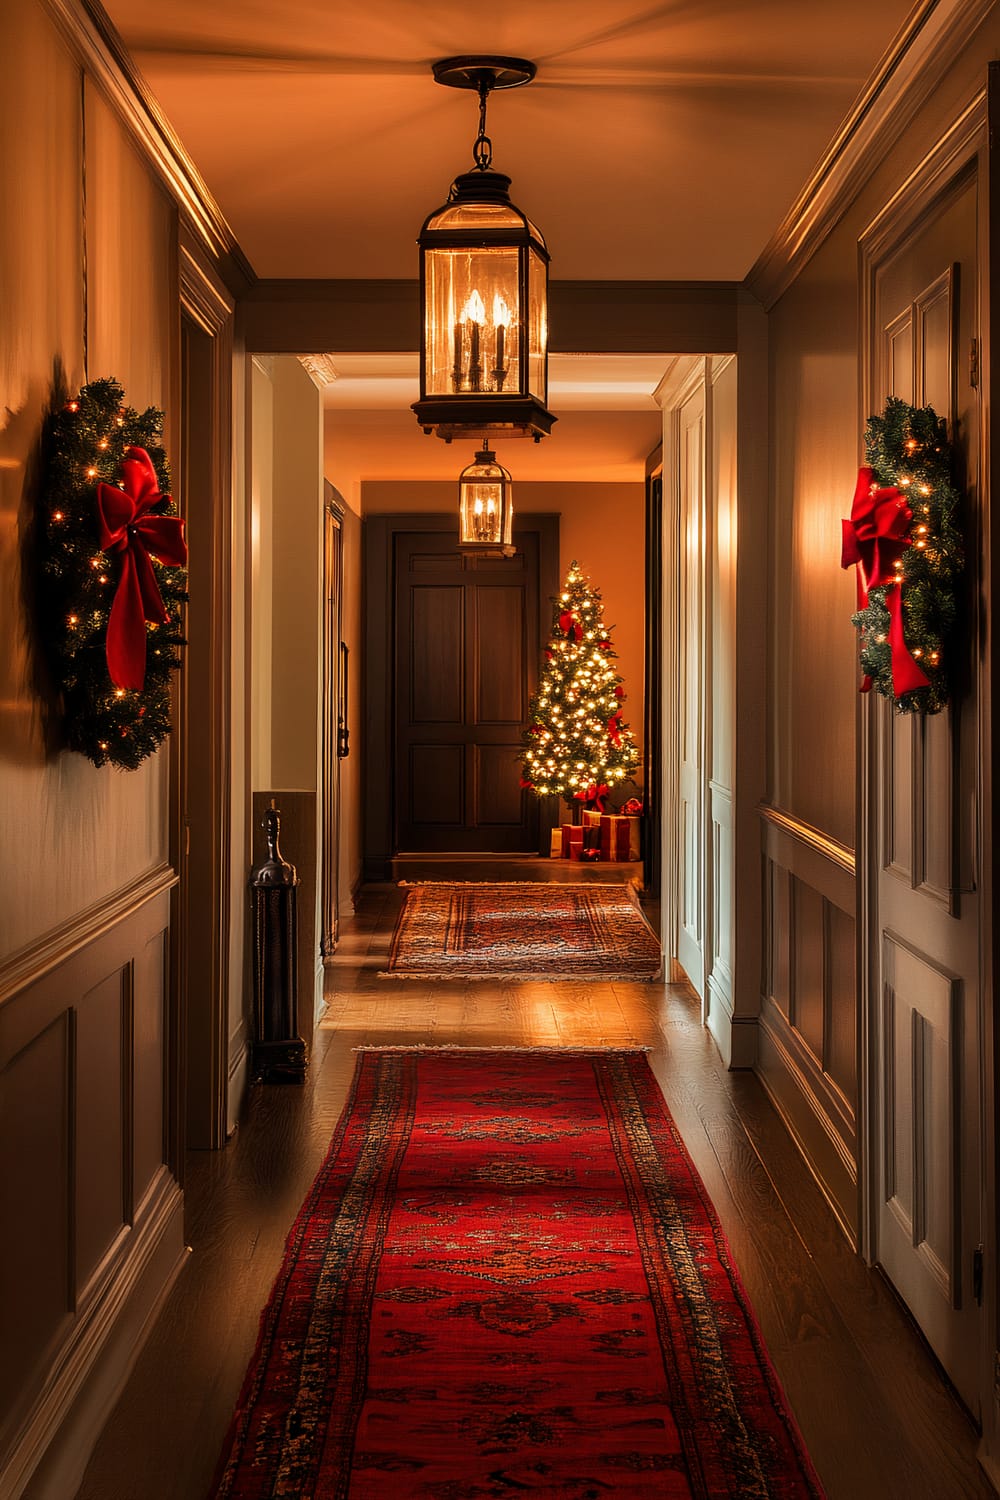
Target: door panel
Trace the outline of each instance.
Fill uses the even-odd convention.
[[[413,725],[461,724],[463,719],[464,593],[462,586],[439,587],[411,585],[409,594],[410,612],[409,649],[407,659],[409,692],[409,718]]]
[[[526,717],[524,654],[525,622],[525,588],[500,585],[487,588],[477,587],[475,592],[476,610],[477,690],[477,718],[479,723],[514,725],[519,729]]]
[[[536,853],[539,844],[537,798],[519,788],[518,754],[541,651],[539,612],[539,532],[515,528],[516,556],[509,559],[468,558],[445,547],[441,533],[399,532],[395,538],[395,765],[396,850],[401,852]]]
[[[519,785],[520,774],[518,762],[520,742],[506,745],[481,745],[476,747],[477,771],[477,783],[480,799],[477,821],[482,826],[499,826],[518,827],[521,822],[521,810],[522,795]]]
[[[973,1253],[980,1237],[980,1164],[979,907],[972,819],[965,828],[954,811],[975,798],[976,770],[968,748],[977,744],[979,703],[974,692],[965,687],[946,713],[898,716],[884,699],[872,704],[878,805],[879,851],[872,944],[878,959],[877,1077],[882,1085],[876,1116],[879,1141],[877,1255],[966,1402],[978,1411],[979,1311],[972,1292]],[[968,348],[976,328],[977,244],[976,182],[968,178],[919,221],[875,270],[875,327],[881,331],[872,390],[877,410],[891,393],[917,405],[931,404],[945,418],[966,462],[970,515],[976,502],[979,404],[955,353]],[[958,677],[974,684],[974,641]],[[962,588],[976,597],[975,558]]]

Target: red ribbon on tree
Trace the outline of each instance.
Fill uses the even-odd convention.
[[[623,686],[619,683],[614,690],[615,695],[621,702],[625,699],[627,695]]]
[[[583,636],[583,628],[581,623],[574,612],[569,610],[563,610],[559,616],[559,627],[567,637],[574,637],[579,642]]]
[[[585,789],[580,789],[573,794],[574,799],[583,801],[588,807],[592,805],[594,811],[604,812],[603,804],[610,793],[609,787],[602,783],[599,787],[596,783],[592,783]]]
[[[902,621],[900,580],[895,566],[911,543],[909,536],[912,511],[902,491],[895,487],[878,487],[871,468],[863,467],[859,470],[850,518],[842,521],[842,569],[856,564],[858,610],[867,608],[870,588],[883,587],[890,618],[889,638],[894,692],[897,696],[928,684],[928,680],[906,647]],[[866,676],[860,691],[870,691],[871,679]]]
[[[146,644],[145,621],[167,624],[169,617],[162,600],[150,557],[170,566],[183,566],[187,560],[187,547],[183,537],[184,522],[179,517],[150,514],[155,506],[171,499],[159,492],[157,474],[146,450],[130,446],[121,463],[121,489],[103,482],[96,487],[100,545],[105,552],[121,554],[121,569],[107,628],[106,652],[110,677],[119,688],[141,690],[145,678]]]
[[[622,709],[617,709],[607,722],[607,729],[610,741],[615,748],[620,748],[622,741]]]

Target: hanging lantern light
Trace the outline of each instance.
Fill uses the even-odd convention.
[[[448,58],[432,65],[437,83],[477,91],[480,99],[479,132],[473,149],[474,169],[455,178],[447,202],[428,217],[419,235],[422,334],[420,399],[412,408],[424,430],[447,440],[495,433],[538,440],[549,432],[555,419],[547,410],[547,306],[548,254],[541,233],[509,199],[510,178],[492,169],[492,143],[485,129],[489,92],[525,84],[535,76],[535,64],[522,59],[495,57]]]
[[[517,552],[512,541],[513,508],[511,475],[504,467],[496,462],[495,453],[484,445],[476,454],[472,463],[463,470],[459,478],[459,509],[460,527],[459,550],[465,554],[493,557],[511,557]]]

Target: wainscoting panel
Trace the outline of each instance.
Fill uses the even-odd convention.
[[[805,824],[769,807],[761,808],[765,901],[766,961],[758,1043],[758,1073],[821,1184],[846,1232],[854,1238],[857,1227],[857,1079],[855,939],[853,859],[850,852]]]
[[[0,1257],[0,1322],[5,1354],[0,1364],[0,1500],[13,1500],[32,1479],[32,1495],[64,1496],[75,1492],[75,1481],[149,1321],[183,1259],[182,1197],[173,1162],[168,1159],[168,1101],[174,1097],[167,1042],[165,945],[173,871],[161,868],[45,939],[34,950],[16,955],[0,972]]]

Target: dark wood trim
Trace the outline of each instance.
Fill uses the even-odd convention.
[[[663,747],[662,738],[662,675],[663,493],[663,445],[661,441],[647,458],[645,480],[645,511],[644,720],[643,742],[644,746],[643,799],[644,804],[643,883],[648,897],[657,899],[660,895],[662,819],[660,788]]]
[[[186,492],[192,456],[198,471],[194,518],[207,571],[201,582],[200,612],[186,617],[190,644],[182,668],[172,759],[172,860],[181,875],[176,914],[175,981],[171,994],[177,1013],[171,1046],[181,1078],[176,1091],[185,1098],[186,1144],[213,1149],[225,1144],[228,1128],[231,887],[232,760],[231,723],[233,489],[232,482],[233,386],[233,302],[193,238],[182,232],[179,263],[180,301],[183,322],[181,404],[184,415],[178,465],[182,514],[192,519],[192,496]],[[175,1147],[182,1156],[183,1134]]]
[[[392,768],[393,738],[394,540],[397,532],[454,533],[457,545],[457,515],[442,513],[372,515],[364,519],[362,544],[363,690],[362,710],[364,771],[363,800],[363,874],[366,882],[392,879],[391,859],[396,852],[394,845],[395,815]],[[515,540],[518,531],[535,530],[539,535],[539,638],[543,641],[549,637],[551,600],[559,591],[559,515],[526,513],[514,517]],[[552,821],[542,807],[541,838],[547,841]]]
[[[729,353],[736,347],[739,289],[736,283],[553,281],[549,285],[549,351],[554,353],[599,352],[626,353]],[[416,278],[375,280],[260,279],[240,299],[239,328],[248,349],[256,353],[300,353],[418,350],[421,344],[419,284]]]

